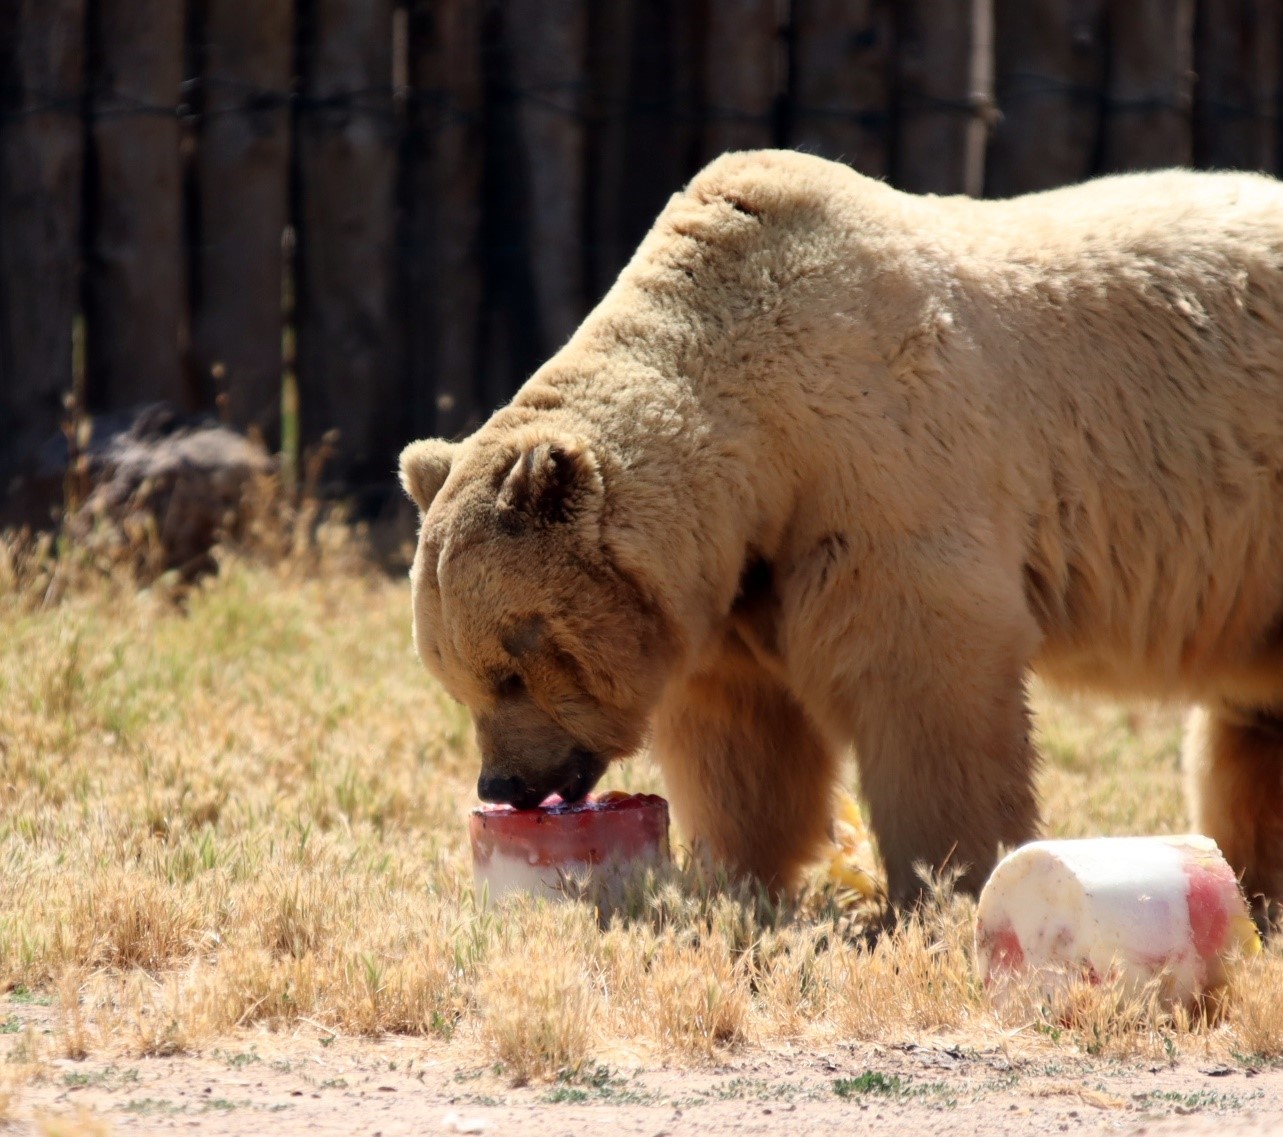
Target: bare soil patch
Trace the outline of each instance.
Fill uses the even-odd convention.
[[[1072,1133],[1241,1134],[1283,1132],[1283,1068],[1195,1061],[1164,1062],[1108,1061],[1067,1055],[1051,1047],[1024,1056],[941,1038],[924,1045],[769,1046],[704,1066],[666,1065],[654,1055],[617,1051],[575,1076],[517,1086],[478,1049],[401,1037],[353,1040],[310,1029],[293,1033],[245,1032],[197,1057],[59,1059],[48,1063],[10,1102],[8,1131],[15,1134],[186,1133],[214,1136],[272,1133],[277,1136],[338,1134],[380,1137],[433,1133],[518,1134],[529,1137],[608,1133],[677,1137],[721,1133],[1007,1135]],[[34,1030],[53,1029],[53,1012],[36,1006],[20,1017]]]

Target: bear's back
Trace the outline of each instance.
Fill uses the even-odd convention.
[[[1005,201],[908,195],[821,158],[769,152],[726,156],[691,182],[680,208],[729,201],[701,235],[700,255],[721,255],[706,238],[734,231],[739,264],[748,264],[757,248],[799,242],[823,283],[789,286],[813,317],[795,326],[826,327],[830,312],[865,329],[877,358],[899,339],[922,347],[893,357],[913,360],[911,371],[875,376],[859,362],[838,366],[825,390],[826,423],[854,421],[842,408],[888,391],[941,442],[941,457],[921,458],[912,476],[957,501],[996,483],[1012,488],[1001,526],[1029,530],[1030,594],[1046,639],[1043,665],[1073,682],[1154,693],[1203,688],[1229,659],[1243,659],[1262,623],[1283,621],[1283,388],[1283,183],[1257,174],[1174,170],[1120,175]],[[865,431],[838,449],[854,464],[880,442]],[[743,390],[740,364],[713,380]],[[736,283],[746,291],[776,277],[744,274]],[[849,258],[856,268],[823,265],[816,257]],[[736,335],[752,343],[752,315]],[[775,397],[791,397],[792,371]],[[948,378],[919,382],[918,371]]]

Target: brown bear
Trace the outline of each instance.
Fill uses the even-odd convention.
[[[478,431],[463,442],[416,441],[400,457],[403,484],[424,515],[412,574],[415,644],[427,668],[473,713],[482,756],[480,797],[529,807],[552,792],[582,797],[609,764],[650,742],[680,827],[708,856],[783,889],[823,841],[841,754],[852,745],[893,902],[909,902],[921,887],[914,863],[962,868],[964,888],[982,884],[1000,848],[1034,836],[1037,820],[1026,680],[1032,668],[1051,681],[1126,696],[1177,698],[1203,707],[1188,748],[1199,826],[1219,841],[1251,892],[1283,897],[1283,184],[1257,174],[1173,172],[1119,176],[1003,202],[912,196],[815,156],[767,151],[720,157],[670,201],[610,291],[568,342]]]

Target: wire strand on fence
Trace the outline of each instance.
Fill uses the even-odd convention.
[[[285,109],[302,115],[344,112],[395,120],[406,110],[431,110],[438,125],[473,124],[480,114],[458,105],[454,92],[439,89],[379,86],[342,90],[322,95],[299,90],[262,87],[231,76],[201,76],[184,80],[179,89],[184,99],[173,104],[158,104],[138,99],[111,88],[90,88],[81,93],[22,91],[17,105],[0,110],[0,123],[53,114],[94,120],[136,117],[174,117],[186,121],[237,115],[256,117]],[[1109,113],[1195,113],[1218,120],[1274,123],[1281,114],[1266,107],[1206,97],[1185,98],[1161,95],[1124,98],[1110,95],[1107,91],[1048,76],[1011,72],[998,80],[996,97],[980,94],[959,98],[918,95],[898,100],[892,109],[879,110],[789,103],[786,114],[793,120],[845,121],[870,130],[883,129],[892,119],[944,113],[990,120],[995,111],[1032,101],[1059,98],[1096,105]],[[602,97],[579,83],[535,87],[499,86],[495,92],[503,101],[524,103],[589,125],[610,119],[662,116],[674,122],[709,121],[769,125],[775,120],[775,109],[759,112],[707,103],[685,110],[678,100],[636,100]],[[241,97],[232,105],[211,107],[199,105],[208,90],[238,91]],[[0,91],[0,105],[14,92]],[[573,95],[571,103],[560,100],[563,95]]]
[[[434,109],[443,123],[476,121],[477,113],[456,106],[454,94],[437,90],[381,87],[314,95],[296,91],[254,88],[245,83],[243,97],[234,105],[210,108],[197,106],[195,101],[161,105],[121,96],[116,92],[93,91],[86,96],[39,97],[19,107],[0,110],[0,121],[55,114],[91,119],[157,116],[193,120],[231,115],[259,116],[270,110],[291,109],[300,113],[339,111],[386,117],[399,116],[401,107]],[[544,89],[500,86],[496,92],[502,100],[525,103],[587,124],[618,117],[633,118],[661,115],[673,121],[707,121],[770,124],[775,120],[775,110],[756,112],[737,107],[704,104],[686,111],[666,100],[591,100],[593,106],[569,105],[547,96]],[[948,113],[983,117],[988,101],[986,95],[955,99],[924,96],[898,103],[895,116]],[[794,117],[845,121],[864,126],[882,126],[893,112],[791,104],[787,112]],[[184,81],[183,94],[198,95],[204,79]]]
[[[1187,114],[1194,110],[1199,114],[1214,119],[1271,123],[1278,121],[1279,113],[1261,105],[1251,105],[1210,97],[1199,90],[1191,97],[1163,95],[1126,98],[1111,95],[1104,89],[1057,78],[1028,72],[1007,72],[997,83],[997,103],[1001,108],[1044,98],[1057,97],[1094,105],[1109,113],[1155,113],[1164,112]]]

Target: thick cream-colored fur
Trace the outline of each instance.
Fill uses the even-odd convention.
[[[416,639],[426,665],[477,714],[486,769],[550,787],[588,753],[609,761],[652,737],[680,823],[726,863],[786,886],[819,840],[838,754],[853,744],[894,900],[915,895],[914,861],[970,867],[965,884],[982,882],[1000,846],[1032,836],[1037,822],[1024,685],[1030,669],[1072,686],[1242,708],[1283,707],[1283,186],[1256,174],[1169,172],[1122,176],[1009,201],[912,197],[816,157],[769,151],[719,158],[672,199],[616,283],[567,344],[483,428],[453,450],[448,479],[426,509],[413,577]],[[1274,821],[1237,808],[1255,793],[1277,802],[1283,747],[1256,733],[1212,732],[1210,768],[1233,767],[1202,780],[1198,816],[1264,889],[1283,886],[1283,852]],[[523,464],[545,471],[522,513],[504,512],[499,487]],[[406,485],[432,485],[436,474],[417,478],[408,448]]]

